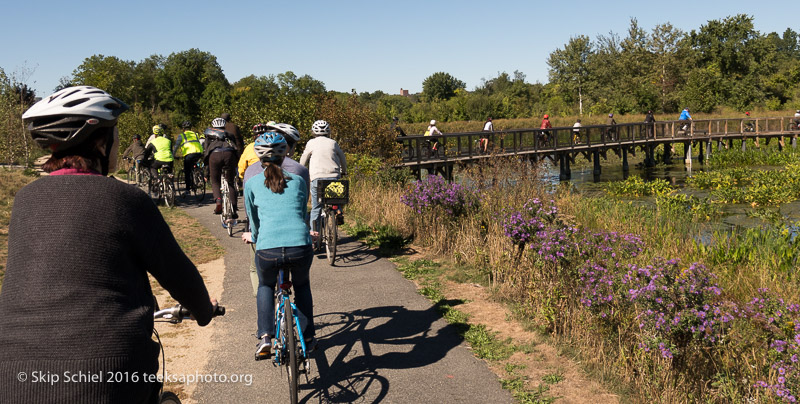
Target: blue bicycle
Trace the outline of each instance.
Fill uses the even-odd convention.
[[[305,374],[307,380],[310,367],[307,347],[302,333],[304,316],[298,310],[291,298],[291,292],[292,284],[286,275],[286,268],[280,267],[278,274],[278,283],[275,294],[276,303],[275,316],[276,336],[272,342],[272,348],[273,366],[286,366],[290,390],[290,399],[292,404],[296,404],[298,400],[298,380],[300,374]],[[269,359],[269,355],[257,355],[256,360]]]

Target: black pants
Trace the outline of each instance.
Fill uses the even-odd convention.
[[[235,151],[223,151],[221,152],[212,152],[209,156],[209,162],[210,178],[212,185],[212,191],[216,202],[221,202],[221,178],[223,167],[227,167],[227,174],[226,179],[230,188],[230,197],[234,210],[238,210],[237,207],[238,194],[233,190],[237,169],[237,161]]]
[[[173,162],[171,161],[167,162],[163,161],[154,160],[150,166],[150,171],[152,178],[157,178],[158,174],[158,169],[163,166],[163,167],[167,167],[168,172],[172,174]]]
[[[192,153],[185,156],[183,161],[184,163],[184,177],[187,191],[194,188],[193,179],[193,175],[194,167],[198,160],[202,157],[202,153]]]

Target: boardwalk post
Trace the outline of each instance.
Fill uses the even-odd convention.
[[[792,136],[792,146],[793,148],[797,148],[797,135],[793,135],[795,136]]]
[[[672,143],[664,143],[663,162],[666,164],[670,164],[672,156],[671,157],[672,151]]]
[[[692,143],[690,142],[686,142],[684,143],[685,155],[685,159],[684,161],[685,165],[691,166],[692,162]]]
[[[627,171],[629,170],[628,157],[628,151],[627,147],[622,147],[622,167],[623,171]]]
[[[710,160],[712,153],[712,142],[710,139],[707,143],[706,148],[706,159],[707,161]]]
[[[742,141],[741,147],[741,151],[744,152],[746,151],[746,137],[743,136]]]
[[[569,159],[567,153],[559,153],[560,172],[559,179],[563,181],[570,179],[571,175],[570,176]]]
[[[599,149],[595,149],[593,152],[592,156],[594,168],[593,173],[595,176],[599,176],[601,174],[600,153]]]

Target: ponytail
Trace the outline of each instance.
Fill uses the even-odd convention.
[[[262,167],[264,167],[265,186],[270,189],[273,193],[282,194],[287,186],[287,179],[280,166],[280,162],[271,162],[262,162]]]

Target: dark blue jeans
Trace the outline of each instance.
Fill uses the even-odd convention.
[[[285,267],[291,275],[290,279],[293,283],[294,299],[297,308],[308,320],[307,326],[303,333],[306,339],[316,335],[313,320],[313,300],[310,285],[309,273],[313,258],[313,254],[311,245],[296,247],[284,247],[261,250],[257,250],[255,260],[259,283],[257,291],[257,324],[258,328],[257,337],[266,335],[275,336],[275,303],[274,296],[279,267]]]

